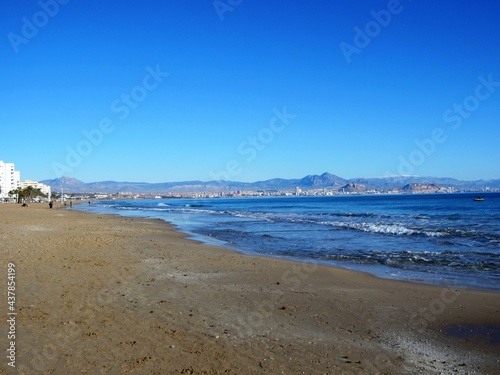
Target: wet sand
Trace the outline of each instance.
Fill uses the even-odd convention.
[[[222,248],[212,247],[190,240],[162,220],[97,215],[59,208],[49,209],[47,204],[33,204],[28,208],[10,204],[0,204],[0,296],[0,346],[5,353],[9,347],[7,315],[7,263],[15,263],[16,273],[15,369],[10,368],[5,354],[0,359],[0,374],[360,374],[500,374],[500,293],[468,290],[445,286],[431,286],[380,279],[364,273],[270,258],[248,256]]]

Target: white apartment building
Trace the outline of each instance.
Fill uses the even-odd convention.
[[[27,180],[20,183],[20,185],[21,189],[24,189],[31,185],[34,189],[40,189],[41,192],[49,196],[50,198],[51,194],[51,187],[42,183],[37,182],[35,181]]]
[[[15,170],[15,165],[12,163],[5,163],[0,160],[0,198],[7,198],[9,191],[14,190],[20,187],[20,172]]]

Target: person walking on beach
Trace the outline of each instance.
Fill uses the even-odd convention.
[[[52,209],[53,205],[53,201],[51,200],[49,203],[49,208]]]

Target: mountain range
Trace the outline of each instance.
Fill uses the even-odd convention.
[[[284,179],[278,178],[255,182],[219,181],[190,181],[157,183],[104,181],[87,183],[71,177],[63,177],[55,179],[40,181],[45,184],[51,186],[52,191],[59,192],[63,190],[67,193],[115,193],[120,192],[143,193],[218,192],[225,191],[248,190],[256,191],[261,190],[270,190],[293,191],[297,187],[306,190],[327,188],[336,189],[348,184],[364,185],[369,190],[375,190],[386,191],[394,189],[399,189],[408,184],[438,184],[444,187],[450,187],[459,190],[478,190],[488,188],[500,188],[500,179],[492,180],[463,181],[451,178],[426,177],[414,176],[395,176],[372,178],[362,178],[346,179],[326,172],[320,175],[309,175],[299,179]]]

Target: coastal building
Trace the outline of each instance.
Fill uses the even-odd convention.
[[[0,160],[0,198],[4,199],[8,197],[9,191],[14,190],[20,187],[20,172],[15,170],[15,166],[14,163],[5,163]]]
[[[34,189],[38,189],[49,197],[51,196],[51,187],[42,183],[37,182],[35,181],[27,180],[20,183],[20,185],[21,189],[25,189],[29,186],[33,187]]]

